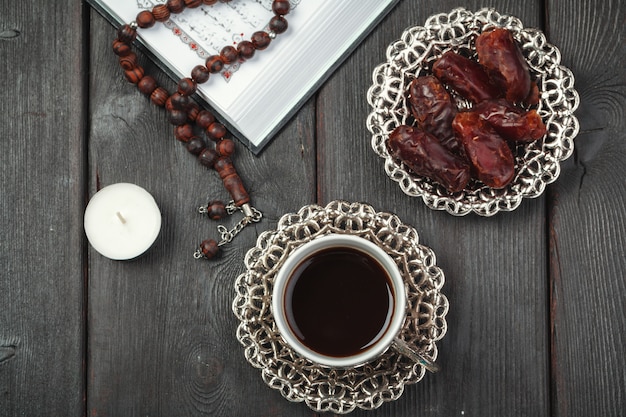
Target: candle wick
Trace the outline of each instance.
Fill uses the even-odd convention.
[[[119,211],[117,212],[116,213],[116,214],[120,221],[124,224],[126,224],[126,220]]]

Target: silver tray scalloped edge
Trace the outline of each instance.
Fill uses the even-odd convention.
[[[416,26],[405,30],[400,39],[390,45],[387,50],[387,62],[375,67],[373,74],[373,84],[369,89],[367,95],[369,105],[374,109],[367,117],[367,128],[372,134],[371,144],[376,154],[383,158],[386,174],[396,182],[407,195],[421,198],[428,207],[455,215],[465,215],[472,212],[484,216],[491,216],[500,211],[512,211],[518,207],[523,198],[535,198],[542,194],[547,184],[554,182],[560,174],[560,163],[572,154],[574,147],[573,141],[579,130],[578,120],[573,114],[579,104],[579,97],[574,87],[574,78],[570,70],[560,65],[561,57],[559,50],[547,42],[544,34],[538,29],[524,28],[519,19],[485,8],[473,13],[461,7],[448,12],[429,17],[424,26]],[[441,186],[427,178],[416,175],[403,164],[398,162],[390,155],[385,143],[390,133],[400,124],[411,124],[412,118],[405,102],[408,85],[415,77],[430,73],[431,64],[447,50],[463,50],[471,55],[475,53],[473,42],[477,34],[493,26],[508,28],[519,43],[529,65],[531,76],[538,84],[541,96],[537,110],[547,127],[547,133],[543,138],[529,144],[520,144],[514,149],[516,176],[508,186],[501,190],[492,189],[476,181],[471,181],[466,189],[457,193],[451,193]]]
[[[402,223],[396,215],[377,211],[367,204],[334,201],[324,207],[313,205],[306,206],[296,213],[285,214],[279,221],[276,230],[266,231],[258,237],[256,246],[247,251],[244,261],[247,270],[239,276],[235,283],[236,296],[231,307],[240,322],[237,331],[237,338],[244,347],[245,358],[252,366],[261,369],[264,382],[292,402],[304,402],[312,409],[319,412],[327,411],[342,414],[358,409],[376,409],[386,402],[395,400],[401,396],[405,385],[419,382],[425,374],[424,367],[390,350],[377,359],[352,369],[335,369],[317,365],[301,357],[284,342],[275,324],[271,310],[271,298],[275,275],[290,253],[301,245],[317,237],[332,233],[354,234],[372,241],[384,249],[395,261],[404,277],[407,290],[407,316],[400,337],[434,361],[437,357],[437,343],[447,332],[446,316],[448,309],[448,299],[440,292],[444,282],[444,273],[436,265],[436,257],[431,249],[420,244],[416,229]]]

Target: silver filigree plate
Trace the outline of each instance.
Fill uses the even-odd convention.
[[[279,333],[270,308],[275,275],[291,252],[301,245],[318,237],[331,233],[353,234],[368,239],[383,248],[395,261],[404,277],[407,291],[407,316],[400,337],[434,361],[437,356],[436,342],[445,335],[447,328],[445,317],[448,310],[448,300],[440,291],[444,283],[444,274],[436,265],[435,255],[431,249],[420,244],[416,230],[404,224],[393,214],[375,211],[370,205],[335,200],[324,207],[313,205],[304,206],[298,213],[285,214],[279,221],[276,230],[263,232],[258,238],[256,246],[247,252],[244,262],[247,270],[237,278],[235,285],[236,296],[233,303],[233,311],[240,321],[237,331],[237,338],[244,347],[245,358],[255,367],[261,369],[263,380],[290,401],[306,403],[311,409],[321,412],[347,413],[355,409],[374,409],[401,396],[405,385],[418,382],[425,375],[424,367],[391,350],[375,360],[352,369],[336,369],[317,365],[301,357],[284,342]]]
[[[409,196],[421,197],[428,207],[438,210],[445,210],[454,215],[465,215],[471,212],[484,216],[491,216],[500,211],[511,211],[518,207],[523,198],[533,198],[541,195],[547,184],[554,182],[560,174],[560,163],[571,155],[574,147],[573,140],[579,129],[577,118],[573,114],[579,104],[579,97],[574,87],[574,78],[570,70],[560,65],[561,56],[557,48],[547,42],[545,36],[540,30],[524,28],[519,19],[486,8],[474,13],[458,7],[447,14],[437,14],[428,18],[424,26],[411,27],[404,32],[399,40],[391,44],[387,50],[387,62],[376,67],[373,73],[373,84],[368,91],[368,101],[373,110],[367,118],[367,126],[372,135],[371,144],[375,152],[383,158],[387,175],[399,184],[402,190]],[[518,145],[514,151],[516,170],[516,177],[506,188],[499,190],[492,189],[477,181],[472,181],[465,190],[457,193],[450,193],[443,187],[427,178],[416,175],[402,163],[398,163],[388,152],[386,141],[390,133],[400,124],[412,124],[413,120],[406,102],[406,92],[409,84],[416,77],[430,73],[433,62],[448,50],[460,51],[470,56],[475,56],[474,38],[484,30],[495,26],[509,29],[518,42],[529,65],[532,78],[537,82],[541,96],[537,110],[547,127],[547,133],[541,140],[528,144]],[[459,108],[469,106],[467,102],[459,101]]]

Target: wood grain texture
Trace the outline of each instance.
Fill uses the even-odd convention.
[[[222,256],[212,261],[194,260],[192,255],[200,241],[209,237],[218,238],[216,223],[196,213],[196,209],[210,200],[229,198],[216,173],[203,167],[173,137],[173,128],[166,120],[165,111],[154,106],[124,79],[109,46],[116,32],[105,20],[92,11],[91,74],[91,114],[89,178],[90,195],[100,186],[126,181],[141,185],[153,194],[163,213],[161,236],[146,254],[130,262],[112,262],[89,249],[90,280],[89,285],[89,342],[88,409],[91,416],[189,415],[242,416],[282,415],[287,416],[311,415],[305,407],[285,401],[279,393],[264,384],[260,371],[246,362],[242,348],[234,335],[238,323],[230,307],[234,297],[234,280],[244,270],[243,259],[247,250],[255,245],[258,233],[273,227],[285,210],[296,210],[315,198],[314,175],[314,103],[306,105],[263,154],[263,158],[257,158],[240,146],[233,160],[251,195],[252,203],[264,212],[263,222],[248,227],[231,243],[224,247]],[[143,58],[148,73],[157,74],[171,91],[175,85]],[[241,216],[220,222],[230,229]]]
[[[580,123],[580,132],[575,141],[575,154],[563,166],[561,178],[550,190],[551,307],[553,311],[552,344],[553,416],[623,416],[626,399],[626,371],[623,365],[626,323],[625,282],[626,260],[625,242],[626,228],[626,118],[626,50],[624,46],[624,25],[626,17],[626,3],[618,1],[589,1],[574,5],[549,0],[548,5],[549,39],[562,51],[563,63],[573,71],[581,104],[577,113]]]
[[[84,105],[86,98],[83,82],[85,67],[81,56],[84,31],[81,1],[71,0],[62,9],[50,2],[36,1],[25,7],[0,0],[0,79],[3,151],[0,155],[0,216],[2,235],[0,245],[0,416],[31,415],[82,416],[84,411],[83,254],[82,218],[84,179]]]
[[[399,186],[385,175],[382,160],[373,152],[365,122],[369,110],[366,97],[374,67],[384,61],[386,46],[398,38],[406,27],[424,24],[430,14],[448,12],[459,3],[443,1],[402,1],[321,90],[318,99],[318,168],[319,200],[324,203],[337,198],[368,202],[378,210],[395,212],[405,222],[417,228],[423,243],[433,249],[446,276],[443,292],[449,297],[448,334],[439,344],[440,352],[438,361],[444,369],[438,374],[428,375],[417,385],[408,387],[400,399],[373,412],[355,412],[354,415],[392,416],[480,415],[485,416],[549,416],[548,333],[548,314],[546,299],[548,277],[543,198],[526,201],[513,213],[503,213],[487,220],[472,215],[460,218],[428,209],[420,199],[404,195]],[[518,16],[526,26],[540,26],[542,11],[541,2],[523,2],[501,1],[488,4],[501,12]],[[463,6],[474,11],[487,5],[478,2],[469,2]]]
[[[486,416],[615,417],[623,415],[626,404],[626,374],[622,359],[626,338],[626,241],[626,113],[625,30],[626,6],[622,0],[529,1],[497,0],[456,2],[445,0],[402,0],[258,157],[238,144],[235,162],[256,207],[263,211],[263,221],[246,228],[214,262],[192,259],[200,240],[217,236],[216,224],[195,212],[213,198],[228,199],[217,174],[200,166],[175,138],[165,114],[125,81],[110,48],[116,30],[83,2],[72,0],[63,6],[40,0],[27,4],[0,0],[0,117],[4,147],[0,157],[0,343],[0,416],[317,416],[303,404],[290,403],[262,381],[261,371],[248,364],[234,333],[238,323],[231,309],[234,279],[244,270],[243,257],[262,231],[275,228],[280,217],[307,204],[338,199],[368,202],[381,211],[391,211],[418,230],[422,243],[432,248],[447,278],[443,290],[450,301],[447,336],[438,344],[441,373],[427,374],[419,384],[408,386],[400,399],[372,412],[355,411],[352,416]],[[582,103],[577,113],[581,126],[573,156],[561,165],[561,176],[539,199],[525,200],[516,211],[485,218],[470,215],[460,218],[428,209],[419,199],[408,197],[385,175],[382,160],[373,152],[365,122],[369,109],[366,98],[374,67],[385,61],[385,50],[407,27],[423,24],[428,16],[460,6],[473,10],[488,6],[520,18],[525,25],[543,28],[575,76]],[[116,263],[99,255],[86,242],[82,222],[86,201],[102,186],[125,181],[139,184],[153,194],[163,213],[162,231],[154,247],[136,260]],[[145,69],[171,90],[175,84],[140,54]],[[219,222],[231,228],[240,216]]]

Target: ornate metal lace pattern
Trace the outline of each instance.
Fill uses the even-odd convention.
[[[579,97],[574,87],[574,78],[570,70],[560,65],[561,57],[559,50],[547,42],[544,34],[540,30],[524,28],[519,19],[498,13],[492,9],[482,9],[475,13],[459,8],[447,14],[438,14],[429,18],[424,25],[410,28],[404,32],[399,40],[391,44],[387,50],[387,62],[376,67],[373,73],[373,84],[368,91],[368,101],[373,110],[367,118],[367,126],[372,135],[371,144],[375,152],[383,158],[386,173],[409,196],[421,197],[427,206],[433,209],[444,210],[454,215],[463,215],[473,212],[483,216],[490,216],[500,211],[511,211],[518,207],[523,198],[534,198],[542,194],[546,186],[558,178],[560,171],[560,163],[572,154],[574,146],[573,140],[579,129],[577,118],[573,114],[579,104]],[[415,174],[403,164],[396,161],[388,152],[386,141],[390,133],[400,124],[412,124],[413,120],[406,102],[406,92],[409,84],[416,77],[429,74],[433,63],[448,50],[459,51],[468,56],[475,56],[474,38],[483,31],[494,26],[508,28],[518,42],[529,65],[532,79],[539,85],[540,101],[537,110],[549,130],[544,138],[532,143],[518,145],[514,151],[517,177],[503,190],[492,189],[477,181],[472,181],[465,190],[452,194],[435,182]],[[467,101],[458,99],[459,108],[471,106]]]
[[[273,281],[277,271],[295,248],[317,237],[331,233],[349,233],[368,239],[383,248],[395,261],[404,277],[407,291],[407,315],[400,337],[434,361],[437,356],[436,342],[445,335],[447,328],[445,317],[448,310],[448,300],[440,291],[444,283],[444,274],[436,265],[436,257],[431,249],[420,244],[416,230],[404,224],[394,214],[377,212],[367,204],[334,201],[323,207],[315,205],[304,206],[298,213],[286,214],[280,219],[276,230],[265,232],[259,236],[256,246],[249,250],[244,261],[247,270],[237,278],[235,285],[236,296],[233,305],[233,311],[240,321],[236,336],[243,346],[246,359],[254,366],[262,370],[262,378],[271,387],[279,391],[288,400],[298,402],[304,401],[312,410],[348,413],[356,408],[374,409],[386,402],[399,398],[406,384],[416,383],[424,376],[425,368],[390,350],[372,362],[350,369],[334,369],[317,365],[297,355],[282,339],[274,322],[271,310]]]

